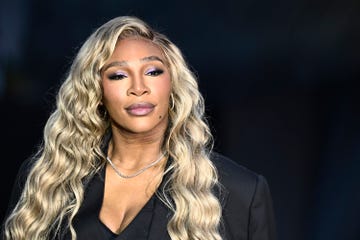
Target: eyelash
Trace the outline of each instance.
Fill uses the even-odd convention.
[[[161,75],[164,71],[160,69],[156,69],[146,72],[146,75],[152,76],[156,76]]]
[[[161,75],[164,71],[160,69],[152,69],[154,70],[147,71],[145,74],[145,75],[155,77]],[[111,80],[121,80],[127,77],[127,75],[119,73],[115,73],[108,76],[110,77],[107,77]]]
[[[108,77],[110,80],[121,80],[125,78],[127,76],[123,74],[121,74],[116,73],[111,75]]]

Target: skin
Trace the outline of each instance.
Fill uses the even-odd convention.
[[[168,117],[169,101],[171,90],[171,77],[161,50],[154,44],[146,39],[138,38],[128,38],[119,41],[111,57],[105,64],[102,70],[103,103],[110,116],[113,135],[109,145],[108,155],[119,170],[124,174],[130,175],[157,159],[160,155],[161,147],[166,129],[168,125]],[[99,216],[100,220],[114,233],[121,233],[134,218],[156,190],[161,181],[161,174],[166,163],[165,157],[160,163],[134,178],[126,179],[119,177],[108,164],[106,169],[105,188],[103,203]]]

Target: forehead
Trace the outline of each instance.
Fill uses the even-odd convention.
[[[109,60],[111,60],[115,58],[119,60],[127,61],[136,60],[146,57],[151,56],[155,56],[159,57],[164,60],[162,52],[160,48],[155,44],[149,40],[142,38],[138,38],[132,37],[134,38],[128,38],[122,39],[117,42],[113,53]]]

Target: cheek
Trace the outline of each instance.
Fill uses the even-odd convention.
[[[157,88],[159,93],[163,98],[167,98],[167,100],[170,96],[171,90],[171,82],[170,77],[165,77],[167,78],[161,79],[163,80],[159,82]]]
[[[106,105],[107,104],[110,102],[111,102],[111,101],[113,94],[110,88],[107,88],[105,85],[103,88],[103,101]]]
[[[157,83],[155,87],[157,92],[159,104],[161,104],[161,106],[158,118],[161,119],[167,116],[169,107],[170,96],[171,90],[171,83],[169,79],[165,78],[158,82]]]
[[[118,87],[106,85],[103,85],[103,101],[105,105],[111,105],[116,103],[117,104],[122,102],[123,100],[121,96],[122,96],[121,91]]]

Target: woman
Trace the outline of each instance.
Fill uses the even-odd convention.
[[[177,239],[244,239],[259,240],[276,239],[271,198],[266,181],[263,177],[240,166],[231,160],[212,151],[212,137],[204,116],[204,104],[194,76],[187,66],[179,49],[163,35],[151,29],[146,23],[135,17],[119,17],[109,21],[95,31],[81,47],[57,96],[57,107],[50,117],[45,127],[43,145],[32,161],[26,162],[21,167],[10,203],[10,211],[4,225],[4,239],[11,239]]]

